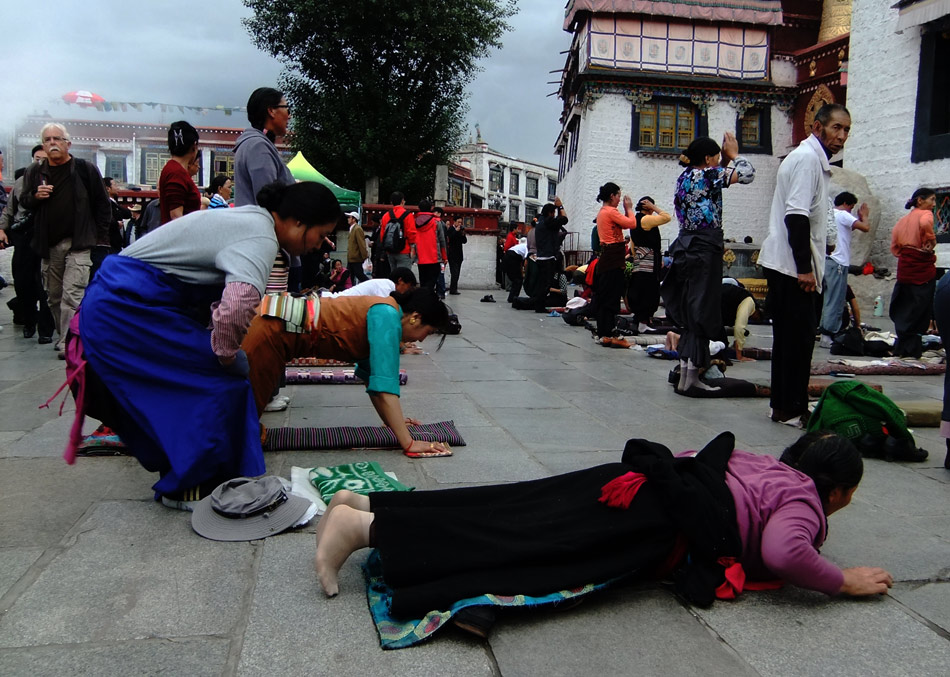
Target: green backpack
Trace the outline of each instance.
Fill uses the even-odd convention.
[[[809,420],[807,428],[808,432],[823,430],[831,431],[855,441],[866,434],[884,438],[889,435],[900,440],[915,441],[907,426],[905,413],[889,398],[860,381],[835,382],[827,388],[821,397]]]

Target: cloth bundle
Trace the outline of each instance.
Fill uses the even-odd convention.
[[[264,451],[283,450],[321,450],[375,448],[401,448],[392,430],[384,426],[362,426],[364,427],[304,428],[273,428],[267,430],[263,445]],[[465,446],[465,442],[460,435],[453,420],[429,424],[407,426],[414,439],[432,442],[442,442],[454,446]]]
[[[354,368],[299,367],[295,366],[288,366],[285,370],[285,381],[289,384],[364,384],[365,382],[356,376]],[[401,386],[405,386],[409,380],[405,369],[399,369],[399,382]]]
[[[403,484],[386,473],[377,462],[357,462],[356,463],[327,467],[316,467],[311,469],[308,474],[309,481],[320,494],[323,501],[329,503],[335,493],[344,489],[365,496],[372,492],[389,491],[410,491],[415,488]]]
[[[913,360],[904,360],[896,359],[865,361],[840,359],[823,363],[813,364],[810,373],[814,375],[826,375],[832,372],[840,372],[861,375],[926,375],[943,374],[946,370],[946,364],[923,363]]]
[[[351,367],[355,364],[351,361],[345,361],[332,359],[313,357],[299,357],[287,362],[287,366],[291,366],[300,367],[304,366],[337,367]]]

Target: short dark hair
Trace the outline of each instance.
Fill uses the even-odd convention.
[[[270,211],[275,212],[282,218],[293,218],[298,220],[308,228],[338,222],[343,214],[336,196],[324,185],[310,180],[288,185],[277,181],[263,186],[256,196],[258,205]]]
[[[432,206],[430,200],[424,198],[424,199],[420,200],[418,204],[418,208],[420,212],[429,212]]]
[[[109,176],[105,176],[107,177],[103,177],[103,184],[106,188],[110,188],[111,187],[113,182],[113,178]]]
[[[31,159],[38,151],[43,151],[43,147],[42,144],[36,144],[32,149],[30,155]]]
[[[440,206],[437,206],[433,208],[433,212],[442,215],[445,213],[444,208]]]
[[[404,198],[404,194],[398,191],[394,191],[390,197],[390,204],[394,206],[398,206],[403,202]]]
[[[394,284],[402,281],[413,286],[418,285],[417,280],[412,270],[406,267],[398,267],[391,271],[389,278]]]
[[[276,89],[269,87],[262,87],[253,91],[248,100],[247,105],[247,114],[248,120],[252,127],[262,131],[268,118],[268,109],[279,105],[284,96],[282,92]]]
[[[547,203],[542,207],[541,214],[542,217],[547,218],[554,214],[556,210],[556,206],[552,203]]]
[[[230,178],[223,174],[219,174],[214,176],[209,184],[207,191],[209,195],[215,195],[227,182]]]
[[[833,114],[839,112],[846,114],[850,117],[850,113],[846,107],[839,103],[825,103],[816,113],[814,120],[820,122],[823,126],[828,124]]]
[[[199,135],[196,129],[187,121],[176,121],[169,126],[168,137],[168,147],[171,155],[178,157],[182,157],[194,147],[199,142]]]
[[[844,191],[835,196],[834,201],[834,206],[851,205],[857,204],[857,198],[852,192]]]
[[[860,454],[851,441],[834,433],[823,431],[813,431],[805,434],[783,452],[780,461],[810,477],[814,482],[819,496],[823,504],[827,504],[831,491],[836,488],[848,490],[858,485],[863,475],[863,462]]]
[[[643,212],[643,203],[646,201],[655,204],[655,200],[651,196],[647,195],[640,198],[637,202],[635,209],[636,212]]]

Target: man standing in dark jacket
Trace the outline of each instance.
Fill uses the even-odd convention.
[[[449,295],[459,295],[458,282],[460,275],[460,269],[464,258],[463,245],[467,243],[467,237],[462,226],[462,219],[457,216],[447,230],[447,254],[451,277]]]
[[[546,299],[555,280],[555,275],[557,271],[557,254],[559,246],[559,236],[560,228],[568,223],[568,219],[562,203],[559,197],[555,197],[554,203],[545,204],[535,229],[537,250],[536,261],[538,273],[537,281],[532,298],[535,313],[546,313]]]
[[[34,213],[34,233],[32,247],[42,259],[42,271],[52,313],[60,338],[55,347],[61,358],[65,357],[64,349],[66,332],[88,285],[92,263],[91,250],[95,247],[109,247],[109,228],[112,218],[111,205],[100,174],[95,165],[74,157],[68,152],[71,145],[67,131],[60,123],[49,123],[41,129],[41,142],[47,154],[47,162],[31,164],[24,176],[22,204]]]

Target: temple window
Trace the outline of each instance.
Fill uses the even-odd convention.
[[[701,132],[705,118],[692,103],[668,101],[641,103],[639,112],[633,107],[633,122],[631,144],[631,150],[677,154],[687,147]]]
[[[950,91],[947,87],[947,74],[950,70],[950,21],[946,20],[941,26],[932,25],[921,34],[921,48],[914,132],[911,161],[919,162],[950,157]]]
[[[770,106],[765,105],[749,109],[741,117],[737,117],[736,134],[740,153],[759,153],[772,154],[771,131],[771,123]]]
[[[509,193],[515,195],[519,194],[520,188],[520,175],[518,172],[512,171],[510,175],[509,186]]]

